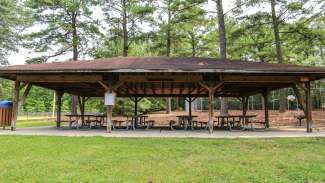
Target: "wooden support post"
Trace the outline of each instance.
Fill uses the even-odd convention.
[[[134,116],[137,116],[138,114],[138,102],[139,102],[144,98],[133,97],[135,98],[130,97],[130,98],[134,103]],[[138,119],[139,118],[135,118],[135,127],[137,127]]]
[[[214,107],[214,90],[209,90],[209,101],[208,99],[209,103],[209,119],[208,123],[209,127],[209,133],[212,133],[213,131],[213,125],[214,127],[213,123]]]
[[[105,107],[108,109],[106,109],[107,113],[106,115],[107,117],[107,121],[106,119],[107,125],[107,132],[110,133],[112,132],[112,118],[113,106],[110,105]],[[104,88],[106,92],[113,92],[113,91],[118,89],[124,82],[120,82],[118,83],[114,86],[110,85],[106,85],[106,84],[100,81],[97,82]]]
[[[268,100],[268,91],[266,90],[264,90],[262,94],[263,95],[264,105],[264,111],[265,123],[265,127],[268,128],[269,128],[270,124],[269,126],[269,115]]]
[[[18,112],[21,112],[21,109],[24,104],[27,97],[32,87],[33,86],[29,83],[25,83],[24,86],[26,86],[25,90],[21,98],[18,103]],[[20,90],[24,88],[25,87],[21,87],[20,85]]]
[[[213,125],[214,105],[214,95],[215,91],[221,87],[225,83],[223,82],[217,83],[217,84],[213,86],[209,86],[203,83],[199,82],[199,86],[200,85],[208,91],[209,97],[209,101],[208,99],[209,105],[209,119],[208,123],[209,129],[209,133],[211,133],[213,132],[213,128],[214,124]]]
[[[305,91],[306,99],[306,114],[307,112],[306,116],[307,128],[307,132],[310,133],[312,132],[312,110],[311,95],[310,86],[310,82],[306,82],[306,88],[307,90]]]
[[[138,99],[139,98],[135,97],[134,102],[134,115],[135,119],[134,117],[135,122],[134,120],[135,124],[134,124],[136,128],[138,125],[138,117],[137,119],[138,111]]]
[[[112,129],[112,114],[113,106],[107,106],[107,132],[110,133],[111,133]]]
[[[57,106],[56,110],[57,108],[56,113],[56,125],[58,129],[61,125],[61,111],[62,101],[62,97],[63,93],[59,91],[54,92],[56,93],[56,106]]]
[[[189,115],[191,121],[192,118],[192,98],[190,97],[188,98],[189,108]]]
[[[78,96],[78,100],[80,109],[81,119],[83,125],[85,121],[84,115],[85,113],[85,101],[86,101],[84,96],[80,97],[81,96]]]
[[[13,102],[12,117],[11,126],[11,130],[14,131],[16,130],[16,125],[18,113],[19,97],[20,85],[20,81],[16,80],[15,82],[14,97]]]
[[[242,100],[242,108],[243,116],[246,116],[247,112],[247,109],[248,105],[247,107],[248,103],[248,98],[250,97],[243,97]]]

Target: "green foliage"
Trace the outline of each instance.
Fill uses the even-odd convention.
[[[13,85],[13,82],[1,78],[0,81],[0,100],[11,100],[12,98]]]
[[[95,54],[96,57],[112,57],[120,55],[127,56],[130,48],[133,43],[138,39],[138,35],[141,34],[142,27],[150,24],[154,20],[151,16],[155,9],[152,5],[152,1],[150,0],[145,1],[135,0],[110,0],[106,1],[102,1],[103,12],[105,16],[105,20],[108,25],[106,36],[104,37],[103,48],[109,48],[113,47],[115,49],[99,49]]]
[[[97,24],[98,24],[97,20],[92,17],[93,12],[90,6],[94,6],[98,3],[96,1],[80,0],[26,0],[24,5],[32,11],[36,28],[29,34],[25,38],[25,46],[28,48],[41,55],[41,57],[31,58],[25,62],[30,63],[43,63],[47,61],[51,58],[67,54],[73,51],[77,54],[86,54],[95,43],[94,42],[100,33]]]
[[[29,95],[26,100],[25,103],[23,110],[26,112],[44,112],[52,111],[53,99],[53,91],[48,90],[43,88],[33,86],[31,90],[30,91]]]
[[[164,110],[165,108],[166,103],[165,99],[161,98],[142,98],[138,103],[138,114],[146,113],[151,112]],[[134,103],[131,99],[127,98],[118,98],[116,103],[117,105],[113,108],[114,115],[126,115],[131,116],[129,115],[134,115]]]
[[[22,4],[17,1],[0,0],[0,62],[4,60],[5,56],[10,52],[17,50],[23,35],[22,30],[31,23],[29,14],[33,15],[33,25],[24,38],[24,45],[39,57],[29,59],[26,63],[42,63],[50,59],[54,60],[60,56],[70,54],[76,49],[78,54],[100,58],[105,58],[122,56],[124,47],[124,24],[128,41],[127,46],[128,56],[160,56],[167,55],[167,40],[170,39],[170,56],[180,56],[219,57],[217,17],[214,11],[208,8],[205,0],[163,0],[159,1],[149,0],[144,1],[136,0],[111,0],[107,1],[99,0],[27,0]],[[318,66],[325,66],[325,30],[324,1],[277,0],[277,11],[284,63],[300,64]],[[269,0],[236,0],[233,9],[225,13],[228,59],[240,59],[249,61],[274,62],[276,57],[272,21]],[[34,86],[23,108],[26,112],[51,111],[53,106],[53,92]],[[166,104],[163,98],[145,98],[139,104],[139,112],[162,110]],[[134,114],[134,104],[128,97],[117,100],[118,105],[114,109],[114,114]],[[86,111],[96,113],[105,113],[106,111],[101,98],[93,98],[87,101]],[[12,82],[0,79],[0,99],[12,99]],[[62,108],[64,112],[70,111],[71,100],[70,95],[64,95]],[[232,108],[239,108],[235,98],[229,102]],[[184,107],[184,100],[180,99],[180,106]],[[172,103],[174,109],[176,102],[174,98]],[[98,21],[98,16],[102,16],[102,21]],[[127,15],[124,22],[124,12]],[[318,101],[321,94],[317,94]],[[220,103],[216,103],[217,109]]]
[[[19,1],[13,0],[0,0],[0,65],[5,65],[9,64],[7,58],[8,55],[13,52],[17,52],[18,48],[21,43],[22,34],[21,33],[24,29],[30,23],[29,14]]]

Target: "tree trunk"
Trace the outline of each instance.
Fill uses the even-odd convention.
[[[225,60],[227,57],[227,49],[226,38],[226,34],[224,18],[223,8],[222,4],[222,0],[217,0],[217,6],[218,20],[219,38],[219,49],[220,59]],[[220,114],[223,115],[228,115],[228,99],[224,97],[222,97],[221,100],[221,105]]]
[[[195,57],[196,55],[196,43],[195,36],[193,32],[189,32],[190,37],[191,41],[192,53],[192,57]]]
[[[170,6],[170,2],[171,4],[170,0],[168,2],[168,10],[167,8],[168,14],[167,30],[166,35],[166,56],[168,57],[170,56],[171,44],[171,36],[170,23],[171,17]],[[168,97],[166,99],[166,113],[169,114],[171,113],[171,99],[172,98]]]
[[[122,24],[123,30],[123,55],[124,57],[128,56],[128,46],[129,48],[128,43],[129,45],[128,41],[128,37],[127,20],[127,15],[126,4],[126,0],[122,0],[122,14],[123,20]]]
[[[168,13],[167,17],[168,15],[167,19],[168,17],[167,23],[166,38],[166,56],[168,57],[170,56],[171,48],[171,33],[170,24],[171,18],[170,3],[171,3],[170,0],[168,2],[168,7],[167,9]]]
[[[230,114],[228,112],[228,98],[227,97],[223,97],[221,98],[221,102],[220,115],[228,116],[226,115]]]
[[[273,28],[275,41],[276,49],[276,59],[277,63],[281,64],[283,61],[281,46],[281,42],[279,34],[278,19],[275,8],[276,4],[275,0],[271,0],[272,18]],[[286,90],[282,89],[284,90],[280,90],[279,107],[279,112],[285,112],[286,110],[287,103],[286,96]]]
[[[171,99],[172,98],[168,97],[166,99],[166,113],[169,114],[171,113]]]
[[[176,111],[177,110],[179,110],[179,97],[176,97],[175,102]]]
[[[73,48],[73,61],[79,60],[78,59],[79,52],[78,50],[79,40],[78,36],[76,22],[77,24],[77,13],[73,12],[71,16],[72,16],[72,20],[73,36],[72,44]],[[72,95],[71,102],[71,114],[77,114],[78,96]]]

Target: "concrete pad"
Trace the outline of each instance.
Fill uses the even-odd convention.
[[[231,131],[223,130],[216,130],[210,135],[207,130],[195,130],[191,131],[177,130],[173,130],[173,131],[165,129],[162,130],[158,129],[153,129],[145,130],[141,129],[135,130],[122,130],[124,129],[115,130],[111,133],[107,133],[104,129],[71,129],[67,127],[55,128],[57,127],[34,127],[30,128],[17,129],[17,131],[4,130],[0,130],[0,135],[25,135],[48,136],[64,136],[71,137],[75,136],[80,137],[96,136],[109,137],[116,137],[139,138],[272,138],[295,137],[325,137],[325,131],[317,131],[312,133],[308,133],[304,131],[298,130],[283,130],[275,129],[259,130],[249,131],[235,130]]]

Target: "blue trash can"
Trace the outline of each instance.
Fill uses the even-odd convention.
[[[4,101],[0,101],[0,127],[6,128],[4,127],[9,126],[11,125],[12,115],[12,110],[13,104],[12,102],[7,100],[2,100]]]

